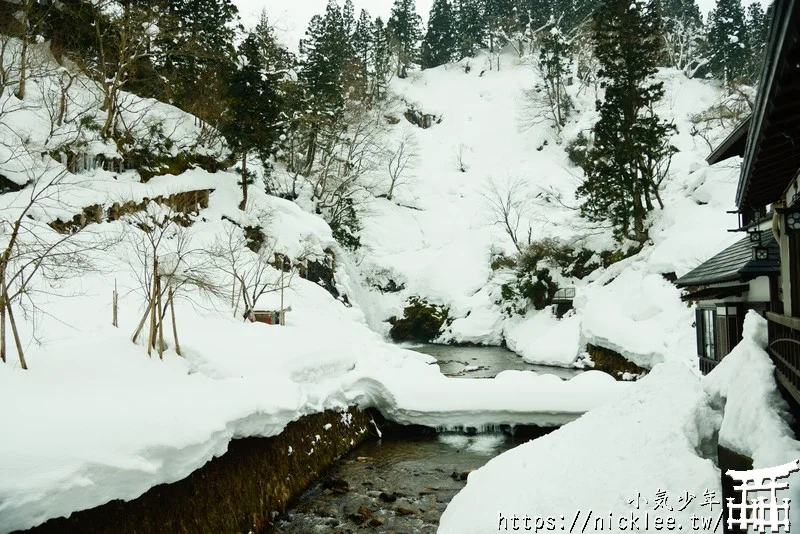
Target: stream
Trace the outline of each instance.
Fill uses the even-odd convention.
[[[406,432],[389,432],[381,438],[371,438],[344,457],[306,491],[294,506],[276,521],[274,532],[289,534],[376,532],[390,534],[435,533],[440,517],[450,500],[464,487],[468,473],[484,465],[492,458],[513,447],[546,433],[551,429],[528,428],[514,433],[508,430],[482,434],[449,432],[437,433],[431,429],[418,429]],[[408,347],[433,356],[438,360],[442,373],[448,376],[468,378],[491,378],[506,370],[525,370],[554,374],[565,379],[575,376],[580,370],[532,365],[508,350],[497,347],[462,347],[439,345]]]

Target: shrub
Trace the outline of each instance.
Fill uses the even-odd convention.
[[[393,318],[388,321],[392,324],[390,335],[394,341],[432,342],[440,334],[442,326],[448,321],[448,309],[442,306],[430,304],[425,300],[418,297],[411,297],[408,301],[401,319]]]
[[[583,132],[580,132],[577,137],[568,143],[565,150],[569,161],[576,167],[584,168],[584,167],[591,142]]]

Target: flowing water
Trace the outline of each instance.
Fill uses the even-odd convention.
[[[463,347],[448,345],[423,345],[408,347],[413,350],[430,355],[436,358],[443,374],[454,377],[475,378],[492,378],[502,371],[511,370],[525,370],[532,371],[542,374],[552,374],[567,380],[582,371],[578,369],[529,364],[521,357],[503,347]]]
[[[339,534],[365,532],[404,534],[436,532],[441,515],[449,502],[464,487],[469,472],[481,467],[493,457],[530,439],[544,434],[548,430],[527,428],[524,432],[501,431],[483,434],[443,433],[419,429],[414,432],[390,432],[382,438],[374,436],[344,457],[302,495],[297,504],[277,521],[275,532],[289,534],[311,534],[316,533]],[[427,345],[413,349],[436,357],[443,373],[449,376],[476,378],[490,378],[505,370],[530,370],[542,373],[551,373],[566,379],[578,374],[576,370],[531,365],[509,351],[495,347],[460,347]]]

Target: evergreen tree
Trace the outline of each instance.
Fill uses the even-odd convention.
[[[344,30],[347,35],[354,35],[356,28],[355,10],[352,0],[345,0],[345,2],[342,11],[342,22]]]
[[[542,78],[542,83],[535,86],[532,94],[537,113],[552,123],[553,127],[560,133],[572,109],[572,101],[566,90],[565,79],[571,72],[572,52],[569,40],[565,36],[556,26],[542,32],[539,44],[538,56],[535,62],[536,69]]]
[[[457,36],[455,30],[455,21],[449,0],[434,0],[429,17],[428,26],[422,45],[421,58],[421,64],[423,68],[432,68],[452,61],[457,53]]]
[[[374,52],[375,48],[374,35],[374,23],[366,10],[362,10],[356,25],[352,40],[355,57],[361,68],[361,75],[364,79],[368,79],[374,70]]]
[[[661,0],[661,7],[664,32],[664,48],[666,63],[664,65],[683,70],[696,68],[700,64],[699,52],[702,41],[704,28],[699,8],[694,0]]]
[[[415,0],[395,0],[387,26],[392,51],[396,57],[397,63],[397,75],[402,78],[406,76],[408,67],[419,62],[419,44],[422,37],[422,22],[420,16],[416,13]]]
[[[348,33],[342,11],[335,0],[329,0],[324,17],[316,14],[310,22],[305,39],[301,40],[300,51],[302,58],[301,79],[314,99],[314,107],[321,115],[335,115],[344,107],[346,94],[345,74],[350,72],[348,63],[352,61],[354,56],[351,39]]]
[[[724,85],[729,87],[739,82],[746,77],[748,62],[748,42],[744,11],[739,0],[717,0],[715,9],[709,15],[707,42],[708,48],[707,52],[709,73],[723,81]]]
[[[459,54],[462,57],[472,57],[478,49],[484,46],[486,33],[485,24],[485,20],[483,16],[484,6],[482,0],[455,0],[455,24],[457,31]]]
[[[219,110],[205,110],[208,75],[229,69],[236,54],[234,43],[237,29],[235,24],[238,20],[238,9],[231,0],[167,0],[166,15],[159,23],[160,29],[154,56],[157,72],[169,81],[162,97],[204,119],[209,114],[217,114]]]
[[[750,83],[758,83],[758,78],[761,72],[769,30],[769,20],[767,15],[771,13],[772,5],[769,12],[765,13],[760,3],[756,1],[750,4],[747,9],[747,17],[746,21],[747,37],[749,45],[748,70],[747,78]]]
[[[373,47],[374,81],[372,87],[372,99],[379,100],[385,96],[387,85],[392,74],[390,37],[382,19],[379,17],[375,19],[373,27]]]
[[[240,46],[237,68],[231,73],[229,81],[231,107],[229,111],[231,120],[226,123],[226,137],[241,158],[241,168],[243,196],[240,206],[242,210],[246,208],[250,175],[247,170],[248,155],[255,151],[266,161],[272,155],[280,134],[277,124],[280,120],[281,112],[281,104],[275,72],[268,69],[264,62],[263,37],[251,32]]]
[[[581,209],[582,215],[594,221],[607,220],[612,223],[617,236],[643,242],[647,239],[646,218],[648,212],[653,209],[652,197],[660,202],[659,186],[665,175],[670,157],[675,150],[668,142],[669,135],[675,131],[674,125],[661,120],[653,110],[654,104],[664,96],[663,82],[654,83],[651,79],[662,49],[660,15],[654,7],[638,0],[607,0],[595,13],[593,32],[595,52],[601,65],[600,75],[605,87],[605,100],[597,104],[600,118],[594,128],[594,145],[589,151],[584,167],[586,178],[578,190],[578,196],[584,199]]]
[[[336,0],[329,0],[324,17],[316,14],[309,24],[305,39],[301,40],[300,46],[301,62],[300,80],[305,94],[303,107],[306,111],[303,120],[307,134],[304,173],[309,174],[313,167],[320,135],[328,126],[340,120],[351,92],[355,91],[354,98],[362,98],[363,87],[359,86],[360,70],[353,44],[352,36],[347,31],[348,24]]]

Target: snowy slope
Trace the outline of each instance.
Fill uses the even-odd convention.
[[[694,340],[692,311],[679,301],[679,292],[660,275],[670,273],[683,274],[737,239],[726,230],[737,224],[734,217],[725,213],[730,208],[737,180],[738,162],[729,162],[710,168],[706,165],[707,144],[691,136],[690,116],[712,105],[721,93],[713,83],[687,79],[677,71],[661,71],[657,77],[665,82],[666,94],[658,110],[663,117],[674,120],[679,132],[671,141],[681,151],[674,157],[670,176],[662,193],[666,209],[654,212],[650,242],[641,253],[581,280],[562,280],[562,285],[578,286],[577,315],[559,323],[547,310],[509,319],[500,311],[500,285],[509,280],[510,272],[490,270],[491,257],[499,253],[514,254],[513,244],[500,226],[492,224],[485,195],[489,184],[521,179],[532,197],[521,232],[530,225],[532,240],[553,237],[598,251],[617,248],[608,230],[583,221],[574,208],[581,170],[568,163],[562,146],[580,132],[590,129],[596,116],[592,91],[569,87],[578,109],[563,133],[562,145],[547,123],[527,125],[524,92],[536,82],[536,74],[525,62],[505,53],[500,72],[488,69],[485,56],[431,69],[392,83],[399,100],[397,115],[410,106],[442,119],[424,130],[402,120],[395,128],[398,134],[412,137],[417,155],[407,184],[400,188],[393,202],[378,198],[368,207],[362,239],[364,246],[357,259],[365,288],[374,277],[388,277],[405,288],[400,292],[382,294],[368,287],[357,299],[374,330],[388,332],[387,318],[401,314],[407,297],[418,296],[447,307],[454,321],[440,341],[498,344],[505,340],[511,348],[532,362],[570,366],[588,341],[616,350],[646,368],[667,358],[690,362]],[[461,173],[459,156],[467,172]]]
[[[121,173],[96,168],[74,175],[46,153],[61,147],[54,139],[87,139],[87,161],[97,155],[118,156],[116,146],[98,145],[96,132],[73,129],[75,120],[65,123],[58,136],[51,135],[45,106],[18,106],[9,88],[0,97],[2,144],[21,156],[0,164],[0,174],[26,180],[62,176],[57,188],[29,213],[39,238],[51,243],[61,237],[46,224],[57,218],[67,222],[88,206],[100,205],[106,222],[91,225],[73,240],[84,248],[107,240],[104,247],[88,252],[80,268],[53,285],[37,281],[36,314],[17,315],[29,370],[22,370],[11,344],[7,363],[0,363],[0,428],[6,429],[0,442],[0,533],[27,527],[114,499],[133,499],[154,485],[179,480],[226,450],[231,438],[274,435],[302,415],[352,405],[377,408],[400,422],[442,426],[528,423],[548,425],[563,423],[621,394],[628,386],[594,371],[570,381],[530,373],[505,373],[496,379],[467,381],[443,377],[429,357],[391,345],[369,328],[363,308],[346,306],[318,284],[293,276],[286,292],[286,304],[291,307],[285,328],[243,322],[231,309],[229,292],[217,297],[191,290],[181,293],[175,308],[183,358],[175,354],[172,333],[166,332],[167,350],[162,361],[130,340],[143,312],[141,254],[136,250],[140,222],[133,213],[109,223],[105,215],[116,205],[209,189],[208,206],[189,216],[193,223],[170,239],[161,260],[167,262],[182,239],[193,252],[190,268],[202,268],[215,244],[237,225],[261,227],[274,250],[297,262],[325,258],[331,251],[338,257],[337,285],[357,296],[361,288],[357,265],[337,245],[326,222],[292,202],[264,194],[263,187],[252,186],[246,212],[238,209],[241,191],[236,174],[192,169],[178,176],[157,176],[143,184],[134,170]],[[137,112],[127,119],[144,127],[137,135],[146,136],[150,125],[159,123],[175,138],[172,147],[224,152],[224,145],[202,146],[194,118],[172,107],[128,96]],[[9,221],[23,209],[31,189],[0,195],[0,215]],[[84,78],[74,87],[74,100],[97,103],[98,93]],[[119,329],[111,326],[111,291],[116,286],[120,294]],[[258,307],[272,310],[280,305],[278,293],[268,293]],[[47,96],[38,84],[30,86],[29,98],[34,104]],[[158,216],[168,210],[151,202],[145,208]],[[277,269],[269,268],[268,276],[279,277]],[[448,296],[454,290],[448,285],[441,293]]]
[[[560,530],[572,532],[612,531],[620,532],[633,530],[631,520],[636,518],[640,530],[660,530],[654,522],[660,517],[663,530],[671,519],[678,530],[720,531],[722,517],[720,474],[714,463],[717,442],[752,456],[755,468],[770,467],[796,461],[800,455],[800,444],[793,439],[785,403],[779,396],[773,376],[774,368],[764,349],[766,342],[766,321],[752,311],[746,318],[742,341],[709,376],[700,379],[682,365],[672,362],[662,363],[624,395],[548,435],[503,453],[469,476],[467,486],[451,502],[442,517],[438,532],[463,534],[513,529],[512,519],[516,516],[521,531],[527,515],[531,531],[538,524],[539,530]],[[789,490],[780,495],[797,502],[798,473],[789,478]],[[800,511],[792,509],[791,522],[800,521]]]
[[[485,58],[442,67],[392,82],[400,117],[407,103],[442,120],[425,131],[401,119],[391,135],[413,137],[418,152],[409,183],[399,188],[393,201],[377,198],[367,204],[360,252],[341,251],[324,221],[294,203],[267,195],[254,185],[246,212],[237,209],[241,193],[234,174],[193,169],[178,176],[159,176],[142,185],[136,172],[117,173],[96,169],[77,175],[67,174],[64,193],[31,214],[50,240],[57,237],[45,224],[58,217],[66,220],[94,203],[102,206],[202,189],[210,189],[209,205],[195,216],[186,236],[199,251],[207,249],[235,223],[263,227],[276,251],[294,259],[323,259],[332,250],[337,259],[336,283],[354,305],[348,308],[316,284],[294,277],[286,297],[292,308],[285,329],[244,322],[232,315],[227,299],[189,293],[176,307],[184,359],[168,349],[163,363],[129,340],[143,311],[138,273],[131,266],[130,220],[94,225],[85,239],[101,236],[126,236],[113,247],[93,253],[94,270],[63,281],[56,294],[41,294],[34,339],[30,320],[21,324],[30,371],[21,371],[11,350],[8,364],[0,364],[0,426],[14,431],[0,442],[0,532],[10,531],[117,498],[132,499],[156,484],[178,480],[224,451],[233,437],[274,435],[301,415],[352,404],[377,407],[396,421],[444,426],[520,423],[561,424],[632,389],[601,374],[588,373],[567,382],[530,373],[504,373],[492,380],[461,381],[443,377],[427,357],[386,344],[387,318],[400,313],[406,298],[416,294],[448,307],[454,320],[442,340],[497,344],[503,339],[528,360],[569,365],[587,341],[610,346],[643,365],[669,359],[690,363],[694,355],[690,312],[661,273],[682,274],[736,238],[725,231],[734,223],[725,214],[735,185],[736,167],[705,168],[704,151],[688,134],[687,116],[710,105],[718,94],[712,85],[664,71],[669,93],[662,111],[675,119],[682,133],[674,141],[681,149],[663,197],[668,207],[655,218],[652,244],[640,254],[580,282],[576,315],[558,323],[545,312],[508,320],[496,303],[505,272],[490,270],[492,254],[513,251],[507,236],[486,218],[483,193],[488,180],[524,177],[533,194],[548,189],[570,204],[579,180],[547,126],[523,127],[520,97],[536,80],[530,68],[505,55],[501,72],[485,70]],[[59,162],[41,154],[58,147],[51,142],[86,135],[90,155],[116,156],[116,147],[97,144],[97,135],[67,128],[52,137],[43,107],[2,114],[6,146],[20,143],[19,131],[35,147],[0,172],[25,181],[31,170],[64,171]],[[534,239],[550,236],[601,249],[612,244],[608,235],[579,219],[574,209],[538,201],[529,214]],[[155,122],[167,127],[177,146],[219,156],[224,145],[203,146],[193,118],[172,107],[130,97],[144,135]],[[650,379],[655,390],[683,380],[686,399],[670,421],[692,425],[697,387],[689,372],[672,366]],[[564,428],[578,442],[613,419],[607,411]],[[569,139],[595,119],[591,98],[577,95],[579,112],[564,134]],[[120,328],[111,328],[110,293],[116,282],[121,292]],[[655,402],[648,413],[660,417],[666,405],[639,388],[627,400]],[[399,293],[380,293],[368,281],[387,277],[405,286]],[[690,436],[670,444],[664,453],[684,453],[701,439]],[[4,214],[18,209],[24,194],[3,194],[0,209]],[[99,100],[90,83],[75,85],[75,101]],[[674,484],[705,480],[707,465],[697,461],[697,480],[678,478]],[[629,445],[633,449],[666,438],[655,433]],[[272,293],[258,307],[276,308],[278,296]],[[46,90],[32,86],[31,99],[46,99]],[[461,172],[456,160],[460,152],[467,171]],[[8,90],[1,105],[14,99]]]

